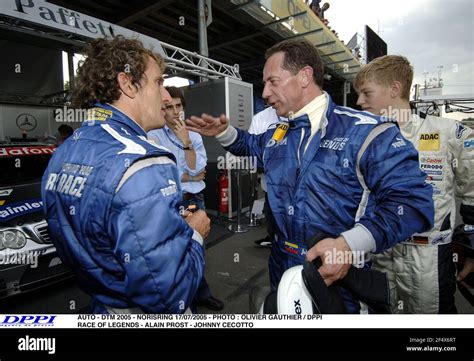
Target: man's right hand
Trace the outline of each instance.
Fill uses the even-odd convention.
[[[186,120],[187,128],[188,130],[193,131],[205,136],[215,136],[223,132],[228,127],[229,123],[229,119],[223,113],[218,117],[214,117],[210,115],[203,113],[201,117],[191,116],[191,118]]]
[[[189,226],[195,230],[205,239],[208,237],[210,230],[210,220],[207,216],[206,212],[202,210],[199,210],[194,213],[189,214],[185,219]]]

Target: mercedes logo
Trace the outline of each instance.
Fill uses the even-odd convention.
[[[31,131],[35,129],[37,125],[37,120],[33,115],[24,113],[25,114],[20,114],[16,119],[16,123],[19,129],[23,131]]]

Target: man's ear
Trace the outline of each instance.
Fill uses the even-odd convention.
[[[304,66],[300,71],[300,83],[303,88],[305,88],[309,86],[313,80],[313,71],[312,67],[308,66]]]
[[[132,84],[132,83],[128,75],[124,72],[120,72],[117,76],[117,80],[119,87],[120,91],[126,96],[133,99],[135,97],[138,90],[136,86],[137,85]]]
[[[401,97],[400,96],[402,92],[402,86],[400,82],[398,81],[393,81],[390,88],[390,96],[393,98]]]

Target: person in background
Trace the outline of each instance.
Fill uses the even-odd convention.
[[[185,101],[183,93],[181,89],[174,87],[166,87],[172,99],[164,104],[166,125],[163,128],[150,131],[147,137],[158,144],[170,150],[176,158],[182,186],[182,201],[178,203],[178,207],[181,212],[187,209],[191,205],[195,205],[199,209],[205,209],[205,205],[203,191],[205,187],[205,168],[207,164],[207,157],[201,135],[187,130],[184,120],[185,112]],[[207,282],[203,277],[194,301],[194,305],[201,306],[217,311],[223,309],[224,303],[212,295],[211,291]]]
[[[149,139],[153,140],[158,144],[171,150],[177,160],[177,165],[179,170],[183,193],[183,201],[180,203],[181,209],[186,209],[189,204],[194,204],[200,209],[205,209],[205,205],[203,191],[206,185],[204,181],[206,173],[205,169],[207,164],[207,154],[201,137],[198,133],[187,131],[184,119],[185,100],[181,89],[174,87],[166,87],[171,97],[171,101],[164,104],[166,124],[162,129],[151,130],[148,134]]]
[[[65,140],[73,134],[74,130],[72,127],[66,124],[63,124],[58,127],[58,133],[57,144],[58,146],[62,144]]]

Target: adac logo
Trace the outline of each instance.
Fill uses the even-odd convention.
[[[11,326],[9,327],[22,326],[31,326],[35,327],[48,326],[54,326],[54,321],[57,316],[39,315],[5,315],[0,323],[0,327]]]
[[[273,140],[277,142],[281,142],[289,128],[289,124],[286,122],[282,122],[284,123],[280,123],[276,129],[273,134],[272,139]]]
[[[424,133],[420,135],[418,149],[420,151],[438,151],[440,148],[440,140],[439,133]]]
[[[420,135],[420,140],[439,140],[439,134],[437,133],[425,133]]]

